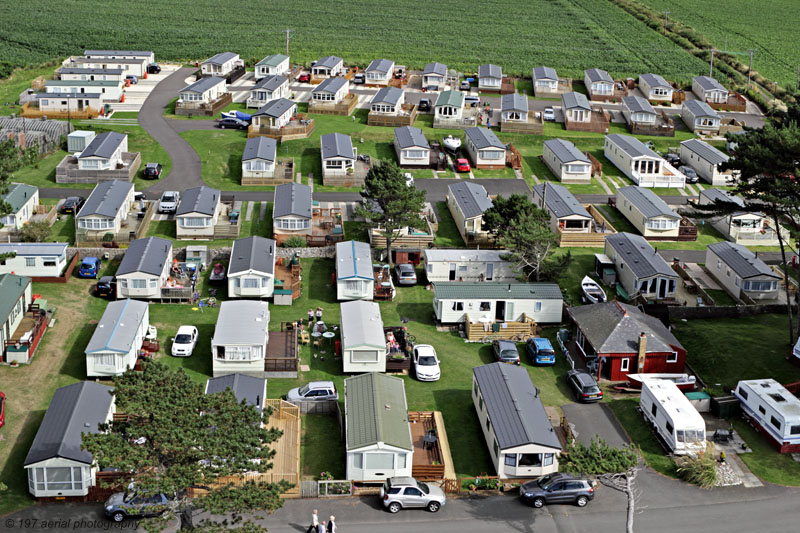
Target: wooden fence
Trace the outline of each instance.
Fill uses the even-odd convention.
[[[305,401],[297,402],[294,404],[298,407],[300,414],[334,414],[337,416],[341,416],[339,404],[337,400],[327,400],[325,401]]]
[[[397,115],[387,115],[370,112],[368,115],[368,125],[373,126],[394,127],[413,126],[417,115],[417,106],[414,104],[402,104],[401,107],[403,114]]]
[[[536,335],[537,323],[531,318],[524,314],[521,322],[472,322],[467,313],[464,327],[466,332],[467,340],[473,342],[487,342],[497,339],[514,339],[525,340]]]
[[[42,110],[37,106],[33,106],[30,102],[26,102],[20,109],[20,116],[27,118],[39,118],[46,117],[49,119],[91,119],[98,116],[102,113],[95,108],[89,107],[82,110],[59,111],[51,110]]]
[[[209,103],[201,102],[191,102],[177,101],[175,104],[175,115],[198,116],[206,116],[213,117],[219,112],[232,103],[232,97],[231,93],[225,93],[214,101]]]
[[[251,138],[259,136],[263,136],[275,139],[281,143],[285,141],[307,138],[314,131],[315,123],[313,119],[306,119],[298,116],[299,120],[292,122],[292,125],[276,128],[251,125],[248,129],[247,137]]]
[[[32,276],[31,279],[33,282],[54,283],[66,283],[71,278],[73,271],[77,264],[78,260],[78,255],[77,251],[74,251],[64,271],[61,275],[56,277]]]
[[[356,108],[358,101],[358,95],[349,92],[340,103],[336,103],[310,100],[309,103],[308,112],[313,114],[332,115],[349,116]]]
[[[562,247],[603,247],[606,235],[616,233],[616,230],[611,223],[607,221],[596,207],[592,205],[587,205],[586,208],[593,218],[593,226],[597,228],[602,228],[606,231],[594,231],[586,233],[578,232],[560,231],[560,240],[559,245]]]

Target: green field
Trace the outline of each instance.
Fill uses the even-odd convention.
[[[94,0],[86,0],[78,10],[72,2],[45,1],[36,4],[0,3],[0,18],[4,23],[0,35],[0,60],[23,66],[83,52],[84,48],[154,49],[157,59],[201,60],[229,48],[251,64],[269,54],[285,50],[286,28],[291,29],[290,55],[293,61],[307,62],[329,54],[337,54],[348,62],[363,65],[383,55],[409,67],[421,67],[433,59],[472,73],[480,63],[493,62],[502,65],[507,73],[530,75],[530,68],[539,64],[555,67],[563,74],[579,76],[584,68],[601,66],[615,75],[633,75],[654,70],[669,78],[687,79],[703,71],[702,62],[606,0],[490,0],[471,10],[458,0],[442,0],[426,9],[414,0],[400,0],[390,3],[367,0],[336,2],[276,0],[256,7],[246,0],[177,2],[153,0],[115,4],[112,18],[126,21],[124,30],[109,32],[109,16],[85,16],[89,12],[103,13],[107,4]],[[260,21],[256,32],[247,24],[220,26],[219,20],[235,20],[242,17]],[[373,13],[380,13],[380,21],[373,19]]]

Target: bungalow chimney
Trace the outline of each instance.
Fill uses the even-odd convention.
[[[646,333],[642,332],[639,337],[638,362],[638,369],[641,374],[644,370],[646,355],[647,340]]]

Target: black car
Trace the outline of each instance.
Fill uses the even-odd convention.
[[[147,163],[143,172],[143,177],[146,179],[158,179],[161,175],[163,168],[161,164],[157,163]]]
[[[554,473],[532,481],[527,482],[520,486],[520,499],[524,502],[538,508],[546,504],[557,503],[573,503],[580,507],[586,506],[594,497],[594,490],[592,482],[587,479],[573,476],[569,474],[559,473]]]
[[[152,64],[148,65],[147,70],[148,74],[157,74],[161,72],[161,68],[159,65],[155,64]]]
[[[113,297],[116,293],[116,282],[114,276],[103,276],[97,283],[95,288],[95,292],[96,296],[101,297]]]
[[[691,184],[696,183],[700,180],[699,179],[694,168],[683,165],[678,170],[684,174],[686,178],[686,182]]]
[[[592,375],[583,369],[574,369],[567,372],[567,380],[570,386],[574,390],[577,400],[587,403],[600,401],[603,397],[603,393]]]
[[[431,104],[429,99],[425,98],[424,98],[420,100],[419,105],[419,111],[429,111],[431,108]]]
[[[66,198],[64,202],[61,207],[61,214],[78,214],[86,199],[76,196]]]
[[[667,162],[674,166],[679,166],[681,162],[680,156],[678,154],[670,152],[670,153],[665,154],[664,158],[668,161]]]
[[[219,128],[224,129],[228,128],[235,129],[247,129],[249,125],[246,121],[235,118],[229,117],[220,119],[218,123]]]

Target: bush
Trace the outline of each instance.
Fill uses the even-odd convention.
[[[619,448],[609,446],[604,439],[595,436],[588,447],[577,441],[573,442],[567,446],[567,459],[563,466],[567,472],[589,475],[598,475],[610,473],[620,473],[625,472],[637,465],[639,461],[638,452],[633,444]]]
[[[714,447],[712,443],[708,443],[705,451],[700,453],[697,457],[689,457],[679,460],[677,471],[681,478],[688,482],[707,489],[715,486],[717,481],[717,468],[716,461],[714,457]]]
[[[284,241],[281,246],[287,248],[302,248],[307,246],[307,242],[305,238],[297,236],[293,236]]]
[[[21,232],[21,240],[24,242],[44,242],[49,237],[51,230],[50,225],[46,222],[42,221],[40,222],[29,222],[22,227]]]

